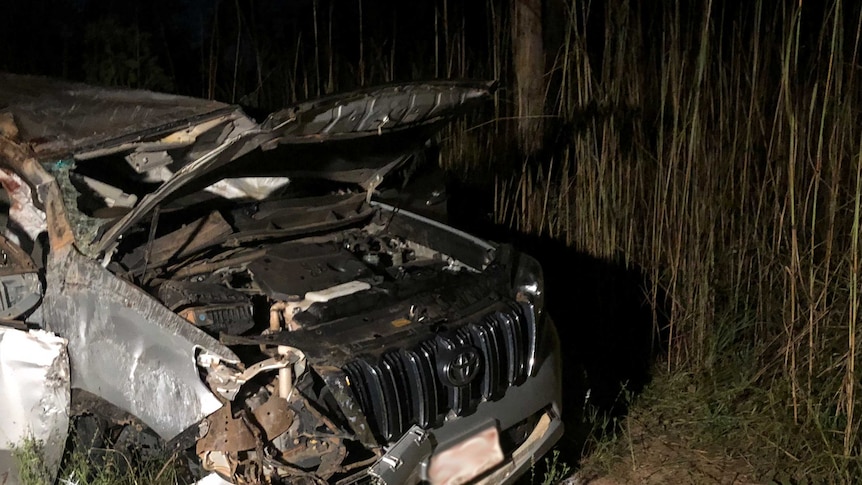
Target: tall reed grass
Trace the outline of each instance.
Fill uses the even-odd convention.
[[[592,254],[639,265],[651,275],[653,306],[661,309],[660,294],[667,294],[666,367],[709,374],[723,371],[742,354],[749,368],[740,370],[751,385],[772,390],[779,408],[762,409],[764,419],[787,418],[806,436],[790,454],[796,459],[829,459],[836,477],[849,481],[862,476],[860,445],[860,293],[859,239],[862,193],[862,131],[859,80],[862,13],[855,3],[831,0],[821,7],[801,2],[742,2],[731,9],[722,2],[703,0],[695,6],[685,2],[636,3],[607,1],[602,7],[576,1],[568,3],[569,27],[550,74],[548,105],[560,123],[562,141],[545,164],[526,161],[515,177],[496,177],[496,220],[521,231],[548,234]],[[589,8],[603,8],[604,35],[591,31],[596,13]]]

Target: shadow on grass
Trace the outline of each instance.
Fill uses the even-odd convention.
[[[651,367],[661,348],[662,337],[656,330],[665,326],[659,319],[666,313],[657,307],[658,322],[654,322],[654,313],[648,297],[649,280],[640,268],[596,258],[568,247],[562,242],[546,237],[520,234],[489,222],[487,202],[491,197],[479,190],[463,187],[449,188],[449,223],[481,237],[509,244],[537,258],[544,269],[547,312],[554,320],[561,340],[563,364],[563,410],[566,432],[558,445],[561,458],[571,465],[576,463],[589,446],[611,429],[616,418],[625,415],[632,397],[638,394],[649,381]],[[536,471],[536,483],[542,483],[540,470],[544,465],[540,463]]]

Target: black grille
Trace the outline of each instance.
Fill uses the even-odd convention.
[[[509,387],[523,383],[527,377],[530,360],[536,349],[536,324],[532,308],[514,303],[486,315],[477,321],[465,322],[457,328],[425,340],[412,348],[387,350],[378,358],[365,357],[354,360],[343,368],[349,379],[351,389],[358,400],[376,436],[387,442],[401,436],[410,426],[433,427],[442,424],[444,418],[451,410],[457,417],[472,414],[481,400],[498,400]],[[470,374],[467,383],[458,386],[459,378]]]

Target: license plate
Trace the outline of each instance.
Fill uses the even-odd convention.
[[[501,463],[504,459],[499,439],[499,434],[496,427],[490,427],[439,453],[434,454],[431,459],[428,475],[431,485],[458,485],[466,483],[472,480]]]

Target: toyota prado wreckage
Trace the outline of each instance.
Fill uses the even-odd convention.
[[[87,415],[109,407],[144,424],[174,450],[192,450],[210,480],[235,483],[512,483],[560,438],[560,375],[557,332],[543,310],[543,273],[537,261],[506,246],[490,243],[423,216],[374,200],[386,173],[402,175],[419,160],[439,128],[490,97],[489,84],[438,81],[383,86],[301,103],[257,122],[237,107],[212,101],[140,91],[99,88],[37,77],[0,74],[0,176],[6,208],[0,275],[3,329],[62,340],[68,355],[66,416]],[[63,446],[68,430],[48,434],[47,448]]]

